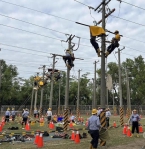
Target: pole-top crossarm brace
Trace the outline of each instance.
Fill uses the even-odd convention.
[[[114,9],[112,9],[109,13],[105,15],[105,19],[106,18],[110,15],[115,11],[115,7]],[[101,19],[97,24],[99,24],[103,21]]]
[[[104,4],[106,5],[112,0],[107,0],[109,1]],[[98,14],[102,9],[101,7],[100,10],[99,9]]]
[[[102,2],[101,3],[94,11],[98,10],[101,6],[104,2],[105,4],[105,0]]]

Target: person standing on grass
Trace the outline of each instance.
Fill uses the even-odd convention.
[[[92,111],[92,116],[89,118],[88,123],[88,130],[90,131],[88,131],[92,138],[91,142],[89,143],[91,143],[90,148],[91,149],[97,149],[99,137],[99,130],[101,126],[99,118],[97,115],[97,111],[98,110],[94,109]]]
[[[108,107],[106,110],[106,123],[107,129],[109,126],[109,122],[111,114],[110,109]]]
[[[23,125],[24,123],[26,126],[29,115],[28,109],[26,108],[22,114],[23,121],[22,122],[22,127]]]
[[[46,114],[47,115],[48,123],[52,120],[52,113],[51,108],[49,108]]]
[[[130,121],[132,125],[132,133],[131,137],[133,137],[135,129],[136,129],[137,137],[139,137],[139,125],[140,117],[137,113],[137,109],[136,111],[134,108],[133,113],[130,118]]]
[[[5,113],[5,122],[9,122],[9,118],[11,114],[10,111],[10,109],[8,107],[7,110]]]
[[[36,118],[38,114],[38,111],[36,107],[34,110],[34,118]]]
[[[11,113],[12,117],[12,121],[14,121],[16,116],[16,112],[14,108],[13,107]]]

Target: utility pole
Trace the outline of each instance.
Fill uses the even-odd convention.
[[[93,108],[96,108],[97,106],[96,92],[96,65],[99,61],[96,62],[95,60],[94,65],[94,84],[93,95],[94,93],[93,98]]]
[[[65,106],[64,113],[64,131],[68,130],[67,129],[68,123],[68,107],[69,93],[69,84],[70,70],[68,66],[67,67],[67,72],[66,81],[65,96],[65,104],[64,108]],[[75,36],[71,37],[72,36],[71,34],[67,40],[68,42],[68,49],[72,50],[71,49],[71,41],[74,37]]]
[[[70,73],[70,69],[67,65],[67,71],[66,82],[65,97],[65,104],[64,108],[65,106],[64,113],[64,128],[63,128],[65,132],[67,130],[68,124],[68,108],[69,94],[69,81]],[[73,35],[70,35],[67,40],[66,42],[68,42],[68,49],[72,51],[73,53],[73,48],[75,45],[74,43],[72,46],[72,41],[75,36],[76,35],[71,36]],[[74,59],[78,59],[82,60],[84,59],[76,58]]]
[[[77,120],[78,120],[80,113],[79,107],[80,95],[80,72],[81,70],[79,68],[78,73],[78,87],[77,100],[77,112],[76,110],[77,116]]]
[[[122,93],[122,85],[121,72],[121,64],[120,55],[120,51],[121,51],[126,48],[124,46],[123,49],[120,50],[118,47],[118,53],[117,51],[118,55],[118,66],[119,80],[119,90],[120,104],[120,123],[122,127],[124,124],[124,113],[123,106]]]
[[[2,72],[1,67],[2,67],[1,63],[1,59],[0,62],[0,93],[1,91],[1,84]]]
[[[104,108],[105,108],[105,102],[106,88],[105,73],[105,53],[104,55],[106,47],[105,42],[105,35],[102,35],[102,42],[101,40],[102,49],[101,64],[101,107]],[[105,0],[102,0],[102,27],[105,31]]]
[[[127,92],[127,111],[128,119],[129,119],[131,112],[131,106],[130,97],[130,93],[129,82],[128,71],[126,67],[126,78]]]
[[[30,114],[31,115],[32,115],[33,107],[34,94],[34,78],[33,81],[32,92],[31,101]]]
[[[37,92],[38,92],[38,84],[37,84],[37,87],[35,88],[35,101],[34,101],[34,109],[36,109],[37,108]],[[39,73],[37,73],[37,77],[38,77]],[[38,83],[38,82],[37,82]]]
[[[53,80],[54,76],[55,62],[56,55],[55,54],[51,54],[53,55],[53,61],[52,72],[51,85],[50,95],[49,108],[52,108],[52,104],[53,96],[53,86],[54,84]]]
[[[106,92],[106,86],[105,71],[105,54],[104,54],[106,49],[105,38],[105,34],[102,35],[101,48],[102,53],[101,56],[101,107],[103,110],[100,115],[100,119],[101,125],[102,127],[106,127],[106,121],[105,108]],[[95,9],[96,12],[97,8],[98,10],[101,5],[102,7],[102,20],[98,22],[98,24],[102,22],[102,28],[105,30],[103,31],[107,30],[105,28],[105,18],[106,18],[112,13],[116,10],[115,9],[111,11],[107,14],[106,15],[105,6],[111,1],[109,0],[108,1],[107,3],[106,0],[102,0],[101,4]],[[101,140],[100,144],[101,146],[105,146],[106,145],[106,141]]]
[[[44,86],[44,82],[45,68],[47,66],[43,65],[42,70],[43,68],[43,84],[41,88],[41,93],[40,106],[40,116],[42,116],[42,111],[43,113],[42,109],[43,101],[43,96]]]
[[[91,95],[92,99],[92,110],[94,106],[94,78],[92,78],[93,83],[92,81],[93,85],[92,83],[92,97]]]
[[[60,91],[61,87],[61,80],[59,80],[59,95],[58,108],[58,116],[60,113],[60,95],[61,95]]]

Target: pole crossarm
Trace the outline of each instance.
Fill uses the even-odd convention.
[[[115,7],[114,9],[112,9],[109,13],[105,15],[105,19],[106,18],[110,15],[115,11]],[[101,19],[97,24],[99,24],[103,21]]]
[[[109,1],[104,4],[107,5],[108,5],[111,0],[109,0]],[[99,9],[98,14],[102,9],[101,7],[100,10]]]
[[[105,3],[105,0],[104,1],[100,3],[100,5],[93,11],[97,11],[101,6],[101,5]]]

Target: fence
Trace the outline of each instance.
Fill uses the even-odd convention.
[[[19,108],[19,110],[18,112],[22,112],[23,109],[26,108],[30,109],[30,105],[24,106],[14,105],[13,106],[9,105],[3,105],[1,108],[1,114],[2,114],[6,111],[9,106],[10,110],[13,108],[15,108],[16,112]],[[80,113],[82,114],[91,113],[92,107],[92,105],[80,105],[79,110],[80,108]],[[135,109],[137,110],[139,114],[145,114],[145,105],[143,106],[132,105],[131,108],[132,110]],[[119,107],[115,106],[114,107],[113,109],[113,105],[109,105],[105,107],[111,108],[110,109],[113,114],[114,109],[115,110],[119,113]],[[74,113],[75,115],[76,111],[76,105],[69,105],[70,113]],[[55,113],[56,113],[58,108],[56,107],[58,106],[54,105],[52,107],[52,112]],[[45,114],[48,108],[48,106],[44,105],[43,106],[43,114]],[[64,105],[61,105],[60,108],[60,113],[63,113],[64,109]],[[127,105],[123,106],[124,110],[124,114],[126,114],[127,106],[125,106]],[[96,106],[99,107],[100,107],[100,105]],[[39,110],[39,107],[38,108]]]

